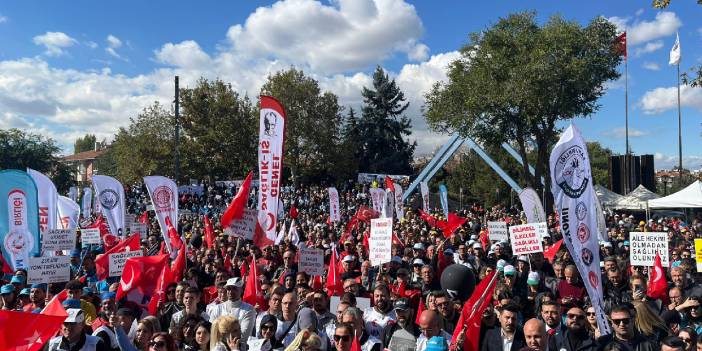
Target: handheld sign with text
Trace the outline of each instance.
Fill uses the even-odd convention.
[[[140,233],[142,238],[143,237],[147,237],[148,235],[148,226],[145,224],[137,222],[133,222],[130,226],[130,234]]]
[[[45,232],[42,236],[42,250],[45,252],[50,252],[75,249],[76,245],[76,231],[72,229],[52,229]]]
[[[654,265],[656,253],[660,254],[661,260],[662,267],[669,267],[669,261],[668,240],[667,233],[663,232],[630,232],[630,260],[632,266],[652,266]]]
[[[303,247],[300,251],[299,270],[306,273],[310,275],[315,275],[320,276],[324,275],[324,252],[322,249],[318,249]]]
[[[379,218],[377,219],[371,219],[371,228],[369,242],[369,251],[370,249],[369,257],[372,265],[375,266],[383,264],[391,261],[392,255],[391,249],[392,243],[392,218]]]
[[[70,258],[67,256],[53,256],[51,257],[37,257],[29,259],[29,267],[27,284],[53,283],[66,282],[70,280]]]
[[[502,221],[487,221],[489,240],[498,241],[507,241],[509,237],[506,222]]]
[[[85,229],[81,229],[81,240],[82,244],[101,244],[100,231],[98,228],[83,228]]]
[[[114,253],[109,255],[109,276],[113,277],[116,276],[121,276],[125,265],[127,260],[132,257],[140,257],[144,255],[140,249],[136,251],[132,251],[119,253]]]
[[[543,252],[542,239],[542,233],[538,230],[538,226],[535,224],[527,224],[523,225],[518,225],[509,227],[510,241],[512,248],[513,255],[518,255],[539,252]]]
[[[238,237],[244,238],[248,240],[253,240],[258,214],[258,210],[254,209],[245,208],[243,214],[242,218],[232,221],[229,227],[225,228],[224,232],[228,235],[232,235]]]
[[[697,268],[697,272],[702,272],[702,239],[694,239],[695,255],[696,264]]]

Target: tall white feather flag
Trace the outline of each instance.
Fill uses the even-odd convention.
[[[672,65],[677,65],[680,63],[681,59],[681,51],[678,32],[677,34],[676,32],[676,40],[670,52],[670,57],[669,64]]]

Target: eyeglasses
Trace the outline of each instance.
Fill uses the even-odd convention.
[[[167,294],[175,293],[177,291],[174,289],[169,289],[168,291],[167,289]]]
[[[160,340],[158,341],[151,341],[149,344],[150,347],[159,348],[165,347],[166,345],[165,341]]]
[[[283,257],[284,260],[287,260],[293,258],[291,257]]]
[[[692,340],[689,338],[685,338],[679,337],[681,341],[682,341],[688,344],[691,343]]]
[[[630,318],[624,318],[622,319],[612,319],[612,323],[615,325],[628,325],[630,322]]]
[[[335,342],[343,341],[344,342],[348,342],[350,339],[350,335],[336,335],[336,333],[333,337]]]
[[[261,328],[261,330],[272,330],[274,328],[273,325],[262,325]]]
[[[596,316],[596,313],[594,312],[587,312],[587,316]]]
[[[585,318],[585,316],[580,314],[567,314],[567,318],[572,319],[580,320]]]

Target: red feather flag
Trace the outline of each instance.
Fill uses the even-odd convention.
[[[258,279],[258,270],[256,264],[256,259],[254,255],[251,261],[250,266],[247,277],[245,289],[242,298],[242,300],[252,306],[256,306],[257,302],[259,302],[261,295],[261,290],[260,285]]]
[[[546,258],[552,264],[557,253],[562,245],[563,241],[563,239],[561,239],[555,243],[548,249],[543,253],[545,259]]]
[[[222,215],[221,219],[221,223],[223,228],[229,227],[229,226],[233,220],[237,220],[242,218],[245,209],[247,205],[250,185],[253,176],[253,172],[249,172],[247,176],[238,191],[236,195],[228,207]]]
[[[111,249],[103,254],[98,256],[95,260],[96,269],[96,273],[98,280],[102,280],[108,278],[109,272],[109,255],[115,253],[121,253],[129,251],[136,251],[140,249],[140,236],[137,232],[137,234],[132,235],[119,243]]]
[[[648,284],[647,293],[648,297],[655,299],[661,299],[666,306],[669,303],[668,298],[668,289],[669,289],[666,278],[664,269],[662,265],[660,255],[656,253],[653,269],[651,272],[650,277]]]
[[[464,305],[452,337],[451,344],[456,344],[459,334],[465,329],[463,345],[460,345],[463,351],[478,351],[478,335],[480,335],[480,328],[482,315],[489,305],[492,299],[497,280],[495,270],[490,275],[486,276],[476,287],[472,295]]]
[[[290,218],[295,219],[297,219],[298,215],[298,211],[295,205],[293,205],[295,204],[291,205],[289,212]]]
[[[388,189],[393,192],[395,191],[394,186],[394,184],[392,180],[389,176],[386,176],[385,179],[385,188]]]
[[[214,230],[210,221],[207,215],[205,215],[204,218],[204,238],[208,248],[213,248],[214,246],[215,237]]]
[[[332,251],[330,262],[327,274],[326,283],[327,293],[331,296],[341,296],[343,293],[343,283],[339,269],[337,261],[336,252],[335,247]]]

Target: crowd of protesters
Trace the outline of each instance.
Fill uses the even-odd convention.
[[[372,206],[365,184],[349,183],[339,188],[341,222],[330,222],[327,187],[303,185],[281,187],[281,198],[284,210],[279,225],[296,226],[298,238],[286,237],[278,244],[262,247],[224,233],[218,219],[237,190],[228,186],[204,184],[196,194],[181,194],[178,230],[188,244],[187,268],[181,281],[167,285],[165,301],[159,303],[156,315],[149,315],[143,301],[115,300],[120,277],[97,280],[94,263],[102,248],[85,245],[71,252],[71,281],[64,284],[26,284],[27,272],[19,269],[0,289],[2,308],[37,313],[54,295],[67,291],[63,305],[69,313],[58,335],[45,344],[46,350],[307,350],[366,350],[419,351],[460,350],[464,339],[476,340],[480,351],[548,350],[553,351],[606,351],[702,350],[702,288],[694,256],[694,239],[702,234],[702,221],[665,217],[648,220],[634,214],[606,211],[607,238],[600,242],[604,308],[612,333],[606,334],[598,328],[594,310],[577,269],[564,244],[554,257],[545,257],[543,253],[513,256],[508,242],[487,241],[486,221],[502,220],[519,225],[527,220],[518,208],[472,206],[456,212],[469,220],[448,237],[420,217],[416,197],[406,203],[404,219],[395,219],[393,231],[400,240],[392,245],[392,261],[379,267],[370,265],[369,253],[363,239],[370,226],[364,221],[347,234],[347,224],[362,206]],[[466,266],[479,281],[495,271],[498,280],[489,305],[482,315],[479,336],[453,332],[465,329],[459,322],[464,302],[441,288],[441,272],[453,263]],[[647,295],[648,268],[629,265],[629,232],[668,232],[670,265],[666,270],[668,296],[653,299]],[[325,250],[325,264],[337,259],[342,267],[343,294],[327,290],[326,276],[312,278],[297,268],[301,245]],[[254,305],[242,301],[247,269],[255,256],[264,299]],[[139,217],[150,208],[148,195],[141,185],[127,187],[127,211]],[[156,255],[161,249],[161,231],[151,211],[148,235],[141,237],[144,255]],[[557,219],[548,218],[549,236],[543,239],[544,251],[561,239]],[[203,216],[209,216],[217,237],[209,245],[205,237]],[[438,220],[444,216],[437,208],[429,212]],[[255,208],[255,188],[250,196],[250,207]]]

